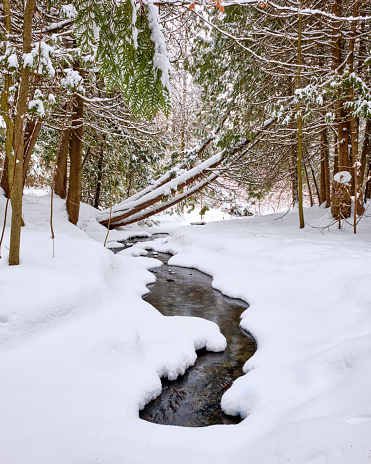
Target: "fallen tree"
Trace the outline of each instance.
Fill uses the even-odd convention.
[[[218,178],[225,171],[241,159],[261,138],[267,128],[275,122],[277,118],[271,118],[263,124],[252,139],[242,139],[231,147],[225,148],[216,154],[192,168],[184,170],[191,152],[193,158],[201,153],[214,139],[216,135],[216,131],[206,138],[182,160],[180,164],[163,175],[152,185],[111,208],[103,211],[96,217],[99,222],[109,228],[113,228],[134,223],[143,220],[169,208],[198,192]],[[190,184],[192,187],[184,191]]]

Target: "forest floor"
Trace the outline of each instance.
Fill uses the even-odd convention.
[[[241,326],[253,334],[258,344],[257,352],[245,365],[245,372],[224,395],[221,405],[228,414],[240,414],[245,418],[240,424],[190,428],[157,425],[139,419],[138,410],[161,391],[160,376],[174,378],[195,362],[195,350],[203,347],[216,351],[224,349],[225,339],[215,324],[200,318],[165,317],[141,298],[155,278],[147,269],[160,265],[159,261],[145,256],[148,243],[138,244],[115,255],[102,246],[106,230],[95,221],[95,210],[83,204],[78,228],[67,222],[64,202],[56,197],[54,205],[54,258],[49,226],[50,195],[39,196],[34,193],[25,196],[20,267],[8,267],[9,228],[7,226],[0,264],[0,462],[5,464],[171,464],[282,464],[371,464],[371,219],[367,217],[360,222],[356,236],[349,225],[341,229],[326,226],[332,221],[327,210],[317,207],[305,210],[307,225],[303,231],[298,228],[297,211],[233,220],[214,221],[202,226],[188,226],[177,216],[165,216],[158,227],[150,229],[134,227],[110,233],[110,246],[136,233],[171,232],[170,237],[157,239],[149,246],[174,254],[168,264],[194,267],[213,276],[213,286],[229,296],[243,299],[250,305],[241,318]],[[4,214],[4,201],[0,199],[0,215]]]

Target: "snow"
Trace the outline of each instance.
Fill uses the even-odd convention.
[[[77,15],[77,11],[73,4],[71,3],[72,4],[63,5],[61,9],[63,14],[69,19],[74,19]]]
[[[55,76],[55,70],[52,59],[55,53],[55,48],[40,40],[34,46],[30,54],[23,54],[24,66],[30,65],[31,67],[32,63],[37,63],[37,74],[45,74],[52,78]],[[32,59],[30,55],[32,55]]]
[[[38,117],[42,118],[45,114],[45,110],[43,102],[41,99],[36,99],[30,101],[28,106],[30,111],[34,111]]]
[[[344,184],[346,184],[351,181],[352,177],[352,175],[347,171],[341,171],[334,175],[334,180],[339,183]]]
[[[25,226],[22,230],[21,266],[7,267],[8,228],[0,262],[1,305],[0,310],[0,461],[9,464],[51,462],[58,464],[90,462],[137,464],[190,464],[284,464],[361,464],[371,462],[371,434],[371,366],[370,219],[362,219],[355,237],[350,227],[340,230],[328,226],[332,219],[325,208],[305,209],[306,221],[314,227],[298,228],[297,212],[214,222],[201,226],[184,226],[184,219],[170,216],[151,229],[132,226],[110,232],[111,244],[136,233],[147,235],[160,230],[173,230],[170,237],[142,243],[115,255],[101,246],[107,231],[95,221],[95,210],[82,204],[79,229],[67,222],[64,201],[56,197],[54,203],[55,255],[53,259],[49,227],[49,194],[42,196],[26,194],[24,209]],[[214,323],[198,318],[164,317],[141,298],[155,278],[147,269],[160,265],[160,261],[145,256],[147,247],[174,253],[168,264],[193,267],[212,275],[214,287],[230,296],[244,299],[251,306],[242,314],[241,326],[253,334],[258,344],[257,353],[245,363],[244,373],[223,396],[222,405],[225,411],[247,417],[238,425],[187,428],[155,425],[138,419],[138,410],[161,391],[160,376],[175,378],[196,361],[195,350],[202,347],[216,351],[224,349],[225,340]],[[0,199],[0,213],[4,213],[4,201]]]
[[[76,90],[83,93],[84,89],[82,85],[83,78],[81,76],[78,71],[68,68],[66,69],[65,70],[65,77],[61,79],[60,83],[64,87],[68,88],[75,91]]]
[[[134,208],[146,202],[149,202],[161,199],[166,195],[170,195],[172,191],[177,189],[181,185],[185,184],[190,179],[194,176],[208,169],[219,162],[223,158],[224,151],[222,151],[212,156],[195,167],[187,171],[173,179],[149,192],[139,198],[136,195],[132,197],[135,199],[130,201],[124,200],[123,202],[116,205],[112,208],[112,213],[111,215],[112,219],[120,216],[129,210]],[[99,221],[108,220],[110,213],[110,209],[102,210],[97,217]]]
[[[157,76],[157,71],[161,71],[161,83],[167,90],[169,94],[169,98],[171,96],[170,77],[172,70],[170,62],[167,53],[164,35],[159,25],[160,19],[159,21],[158,7],[150,0],[147,2],[147,11],[148,25],[151,31],[150,39],[155,45],[155,51],[153,59],[153,69],[155,77]],[[136,35],[134,35],[134,40],[136,40]]]
[[[33,55],[30,51],[30,53],[23,54],[23,66],[25,67],[27,66],[32,67],[33,63],[33,59],[34,59]]]
[[[17,68],[18,66],[18,61],[17,56],[15,53],[8,56],[8,64],[10,68]]]

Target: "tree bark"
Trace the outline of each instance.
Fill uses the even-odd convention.
[[[136,212],[135,214],[132,214],[128,217],[117,222],[110,224],[110,230],[121,226],[135,223],[148,218],[171,207],[189,197],[194,195],[199,192],[213,181],[219,176],[219,173],[215,173],[210,175],[195,186],[178,195],[166,202],[156,205],[152,208]]]
[[[368,157],[370,157],[371,151],[371,119],[367,119],[366,122],[364,139],[362,147],[361,157],[360,161],[361,165],[359,172],[358,184],[363,185],[366,169],[367,156]]]
[[[37,138],[41,128],[41,121],[30,120],[32,121],[27,121],[25,129],[24,142],[23,165],[23,186],[24,188],[27,176],[30,162],[32,153],[37,140]]]
[[[365,191],[365,201],[371,199],[371,182],[369,179],[366,184]],[[369,177],[371,174],[371,160],[370,158],[368,169],[367,177]]]
[[[14,123],[9,110],[9,89],[12,84],[12,76],[10,73],[5,75],[4,83],[4,87],[1,94],[1,113],[6,124],[5,151],[5,156],[0,185],[2,187],[7,198],[9,197],[9,161],[12,155],[14,128]],[[10,35],[12,31],[11,26],[11,13],[9,0],[3,0],[4,28]]]
[[[292,197],[292,203],[294,207],[298,205],[299,199],[298,186],[297,165],[297,154],[296,147],[292,145],[290,149],[291,154],[290,159],[291,157],[290,169]]]
[[[343,171],[349,171],[348,134],[348,126],[349,114],[345,107],[345,103],[340,96],[340,91],[338,97],[336,108],[338,151],[338,172]],[[351,200],[344,186],[339,183],[334,190],[333,199],[331,209],[333,217],[338,219],[350,217],[351,212]],[[337,73],[342,73],[344,66],[342,59],[343,39],[341,29],[341,25],[339,21],[335,21],[333,29],[332,54],[332,59],[333,71]],[[342,14],[342,0],[335,0],[333,6],[333,14],[339,18]]]
[[[163,188],[165,184],[162,185],[145,196],[139,196],[138,203],[131,204],[124,202],[123,205],[123,209],[117,212],[115,217],[111,217],[110,215],[103,211],[99,222],[103,225],[108,226],[108,224],[121,221],[167,198],[171,192],[171,187],[179,193],[183,189],[204,176],[211,170],[219,166],[224,159],[232,156],[237,153],[251,142],[247,140],[241,143],[227,151],[225,149],[225,156],[219,158],[213,163],[210,161],[213,157],[208,161],[212,164],[208,164],[206,160],[203,167],[200,165],[194,168],[191,177],[180,181],[176,185],[172,185],[170,178],[168,181],[169,185],[168,192]],[[141,202],[140,202],[141,198],[145,199]]]
[[[98,159],[97,172],[97,180],[95,196],[94,203],[94,208],[98,209],[99,205],[99,201],[101,188],[101,184],[103,175],[103,161],[104,157],[103,144],[102,142]]]
[[[0,186],[3,190],[6,197],[10,196],[9,195],[9,178],[8,173],[9,169],[8,162],[8,156],[5,156],[2,173],[1,177]]]
[[[31,158],[32,152],[36,142],[39,133],[41,128],[41,122],[39,121],[32,120],[26,122],[26,125],[24,135],[24,142],[23,165],[23,187],[25,186],[29,165]],[[3,189],[6,196],[10,195],[9,194],[9,172],[8,155],[4,161],[3,171],[1,178],[0,185]]]
[[[69,150],[71,132],[71,128],[66,128],[63,132],[59,150],[57,154],[56,167],[55,174],[54,187],[54,191],[60,198],[65,199],[67,193],[66,189],[67,169],[68,154]]]
[[[316,191],[318,199],[318,204],[320,205],[321,203],[320,192],[317,181],[315,173],[312,165],[310,161],[310,159],[308,162],[310,167],[313,179],[315,186]]]
[[[297,109],[298,129],[297,135],[298,145],[297,168],[298,183],[299,203],[299,225],[301,229],[305,227],[304,217],[303,202],[303,188],[302,169],[303,147],[302,149],[303,129],[303,121],[300,108],[300,103],[298,100],[296,111]],[[298,31],[298,38],[297,51],[298,61],[296,81],[296,89],[300,88],[301,67],[302,63],[302,49],[301,45],[302,37],[302,21],[303,17],[302,14],[299,14]],[[303,7],[303,0],[300,0],[300,9],[304,8]]]
[[[73,115],[71,135],[70,158],[70,169],[69,184],[67,200],[67,209],[69,221],[74,224],[77,224],[79,217],[79,213],[81,197],[81,193],[82,153],[83,121],[83,108],[84,103],[81,96],[77,95],[73,110]]]
[[[367,154],[369,158],[368,157],[367,179],[371,174],[371,120],[368,118],[366,125],[366,130],[364,143],[363,145],[362,156],[361,161],[364,156],[364,165],[366,165]],[[366,182],[364,197],[365,201],[371,199],[371,179]],[[362,169],[362,160],[361,162],[361,171]],[[364,173],[366,169],[364,169],[363,172]]]
[[[331,203],[330,183],[329,160],[329,150],[327,134],[327,129],[323,128],[321,132],[321,183],[320,192],[321,204],[325,203],[326,208],[330,207]]]
[[[12,207],[12,214],[9,255],[9,265],[19,265],[20,242],[22,219],[23,170],[24,138],[24,120],[27,109],[28,101],[28,95],[30,80],[30,70],[29,66],[24,66],[21,71],[21,77],[19,87],[18,97],[14,119],[14,129],[13,144],[14,156],[12,161],[14,162],[13,167],[9,162],[10,171],[12,175],[9,176],[11,193],[10,191],[10,196]],[[27,0],[24,13],[23,32],[23,53],[30,53],[32,40],[32,21],[35,8],[36,0]]]
[[[306,164],[304,164],[304,167],[306,178],[308,189],[310,200],[310,205],[312,208],[314,204],[313,200],[313,197],[310,184],[308,172]]]

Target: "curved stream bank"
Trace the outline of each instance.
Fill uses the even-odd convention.
[[[251,335],[241,330],[239,326],[241,313],[249,306],[243,301],[226,297],[220,292],[212,288],[211,277],[197,270],[170,265],[166,264],[172,255],[161,253],[149,252],[148,256],[156,258],[163,262],[163,266],[151,270],[156,276],[156,282],[148,286],[149,292],[143,298],[166,316],[187,316],[200,317],[216,322],[227,341],[226,351],[217,353],[199,350],[196,363],[174,381],[162,378],[162,394],[146,405],[140,412],[141,419],[160,424],[197,427],[221,424],[236,424],[241,421],[240,417],[234,417],[224,414],[220,405],[222,395],[231,386],[233,381],[243,374],[243,365],[256,351],[255,341]],[[153,240],[140,238],[125,241],[124,247],[136,242]]]

